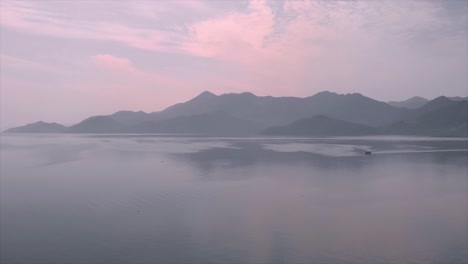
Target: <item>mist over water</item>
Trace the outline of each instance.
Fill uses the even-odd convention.
[[[0,263],[275,263],[468,263],[468,139],[400,137],[295,138],[221,138],[144,135],[49,135],[1,135],[0,151]],[[364,155],[364,151],[372,151],[373,155]]]

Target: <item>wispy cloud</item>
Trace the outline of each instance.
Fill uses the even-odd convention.
[[[35,3],[15,1],[2,1],[1,4],[0,14],[2,18],[0,22],[2,26],[11,28],[34,34],[76,39],[93,39],[107,41],[114,41],[131,47],[153,51],[162,51],[172,48],[167,43],[176,41],[180,34],[172,32],[154,29],[143,28],[139,28],[135,26],[129,26],[121,23],[108,21],[96,21],[90,20],[86,17],[78,17],[74,21],[65,16],[60,16],[47,10],[37,8]]]
[[[4,54],[0,54],[1,65],[0,65],[3,70],[8,70],[12,69],[24,71],[28,71],[54,73],[69,73],[69,72],[59,67],[39,62],[21,58],[16,57]]]
[[[436,2],[352,1],[299,1],[269,2],[262,0],[251,0],[245,10],[238,10],[213,13],[213,9],[205,1],[177,1],[167,6],[150,2],[116,2],[120,7],[116,13],[129,19],[126,23],[121,21],[111,12],[102,12],[94,16],[107,18],[98,20],[92,15],[74,15],[70,10],[62,15],[37,2],[1,1],[1,25],[7,27],[35,34],[66,38],[108,40],[113,41],[136,48],[153,51],[180,52],[195,56],[210,57],[231,61],[245,62],[251,59],[252,53],[262,57],[275,55],[285,57],[284,52],[304,52],[303,48],[311,50],[310,46],[329,47],[327,42],[344,41],[364,42],[371,39],[396,42],[414,40],[421,36],[439,33],[445,30],[450,22],[440,18],[441,4]],[[189,10],[211,15],[211,18],[201,18],[193,22],[151,25],[135,21],[135,17],[156,19],[164,14],[184,11]],[[282,8],[273,10],[272,3]],[[467,16],[461,18],[460,23],[466,22]]]

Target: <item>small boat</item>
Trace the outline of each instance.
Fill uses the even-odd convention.
[[[365,151],[364,154],[366,155],[370,155],[373,153],[370,151]]]

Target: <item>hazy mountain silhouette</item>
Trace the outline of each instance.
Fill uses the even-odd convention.
[[[142,111],[135,112],[133,111],[119,111],[109,116],[111,117],[116,121],[124,125],[133,125],[147,121],[151,120],[151,115]]]
[[[421,107],[433,100],[429,100],[425,98],[419,96],[415,96],[403,101],[391,101],[387,103],[390,104],[390,105],[401,108],[416,109]],[[468,97],[462,97],[458,96],[452,97],[448,97],[440,96],[453,101],[459,101],[468,100]]]
[[[416,111],[419,112],[427,112],[438,109],[438,108],[446,106],[454,103],[454,101],[444,96],[440,96],[432,100],[425,104]]]
[[[389,104],[396,107],[401,108],[415,109],[420,107],[429,102],[429,100],[425,98],[417,96],[415,96],[413,97],[403,101],[391,101],[387,103]]]
[[[449,99],[453,101],[459,101],[468,100],[468,97],[464,97],[457,96],[453,97],[446,97]]]
[[[287,97],[256,96],[251,93],[231,94],[225,94],[217,96],[209,92],[203,92],[202,94],[187,102],[174,105],[156,114],[161,119],[185,115],[188,113],[199,114],[218,111],[222,111],[235,117],[257,123],[266,126],[283,125],[294,121],[301,118],[305,118],[315,115],[327,115],[331,117],[348,121],[372,126],[376,126],[390,124],[398,119],[400,109],[358,94],[347,94],[345,95],[328,92],[321,92],[307,98]]]
[[[33,123],[27,125],[8,129],[4,132],[11,133],[61,133],[65,131],[66,127],[60,124],[56,123],[48,123],[41,121]]]
[[[124,129],[124,125],[116,120],[109,116],[95,116],[88,118],[77,124],[69,127],[65,132],[72,133],[119,133]]]
[[[369,135],[378,134],[377,129],[372,127],[340,120],[321,115],[300,119],[285,126],[278,126],[269,128],[263,131],[262,134],[271,135],[298,136],[338,136],[353,135],[351,136],[360,135]]]
[[[440,96],[430,101],[419,108],[410,110],[406,109],[402,111],[402,115],[400,118],[401,121],[412,122],[414,123],[419,116],[426,114],[451,105],[456,104],[456,102],[451,100],[444,96]]]
[[[343,95],[339,95],[332,93],[327,93],[327,98],[319,97],[313,102],[318,105],[321,101],[322,106],[326,111],[319,110],[313,114],[321,114],[341,120],[345,120],[349,122],[361,124],[369,126],[377,127],[391,124],[399,120],[401,113],[401,109],[391,106],[386,103],[375,100],[357,93]]]
[[[417,117],[416,122],[418,124],[425,129],[455,129],[467,124],[468,120],[468,101],[457,101],[457,102],[441,107],[436,110],[429,112]]]
[[[261,126],[252,122],[240,119],[221,111],[217,111],[213,112],[184,116],[180,116],[159,121],[146,122],[129,129],[129,132],[142,133],[172,133],[214,135],[248,135],[255,134],[260,130]]]
[[[44,132],[53,133],[65,132],[74,133],[173,133],[219,135],[245,135],[263,131],[270,133],[283,133],[316,135],[320,134],[333,135],[373,134],[377,133],[388,134],[463,135],[466,130],[466,100],[457,101],[442,96],[428,102],[418,108],[405,107],[401,108],[355,93],[351,94],[338,94],[325,91],[306,98],[288,97],[257,96],[251,93],[217,95],[206,91],[188,101],[173,105],[159,112],[145,113],[146,112],[121,111],[105,116],[94,116],[68,128],[58,124],[51,126],[39,122],[22,127],[10,129],[4,132],[17,133],[24,131],[31,134]],[[422,102],[425,98],[415,97],[403,102],[409,103]]]
[[[398,134],[421,135],[446,136],[468,136],[468,101],[452,101],[444,97],[438,97],[424,106],[414,111],[403,120],[384,129],[385,133]]]

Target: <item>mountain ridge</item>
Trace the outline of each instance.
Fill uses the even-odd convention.
[[[235,135],[243,135],[252,134],[273,127],[289,125],[296,121],[317,116],[329,118],[323,123],[329,125],[329,135],[335,134],[338,127],[345,132],[348,125],[349,131],[359,126],[370,127],[378,133],[428,134],[430,127],[434,135],[447,134],[465,136],[463,128],[468,117],[464,110],[466,100],[453,100],[444,96],[438,97],[417,108],[401,108],[370,98],[358,93],[339,94],[327,91],[323,91],[308,97],[285,97],[257,96],[249,92],[237,94],[233,93],[217,95],[208,91],[204,91],[192,99],[185,102],[172,105],[161,111],[148,113],[141,111],[119,111],[110,115],[92,116],[74,125],[67,127],[54,123],[35,123],[6,130],[5,133],[188,133],[195,132],[200,134]],[[454,115],[458,116],[453,122],[446,122],[446,127],[440,126],[446,119]],[[336,128],[332,129],[331,122],[335,122]],[[203,127],[196,122],[202,122]],[[462,112],[457,115],[454,111]],[[334,121],[341,121],[340,125]],[[457,102],[461,105],[456,107]]]
[[[414,96],[410,98],[402,101],[389,101],[388,104],[389,104],[396,107],[402,108],[415,109],[420,107],[430,101],[430,100],[427,99],[419,96]]]

